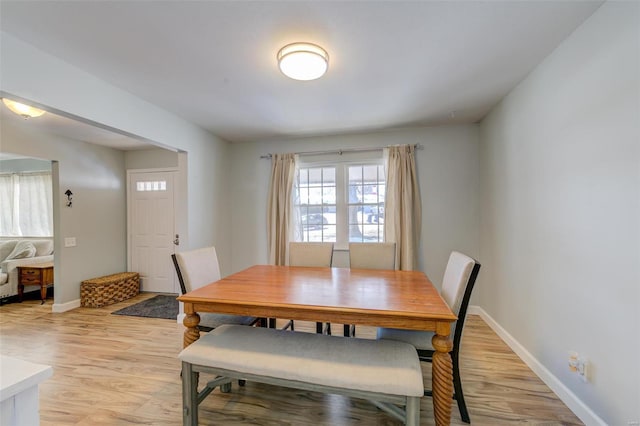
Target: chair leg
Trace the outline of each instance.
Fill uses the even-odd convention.
[[[470,419],[464,398],[461,381],[458,362],[458,357],[454,355],[453,357],[452,355],[453,371],[454,397],[457,402],[461,417],[462,421],[466,423],[470,424]]]
[[[356,327],[355,325],[346,325],[345,323],[343,333],[344,337],[355,337],[355,333]]]
[[[326,323],[326,328],[325,326],[324,334],[329,335],[333,334],[332,333],[331,328],[331,323],[327,322],[329,323]]]
[[[291,329],[289,330],[294,331],[294,322],[293,320],[289,320],[285,326],[284,326],[279,330],[286,330]],[[274,322],[274,327],[272,328],[275,328],[275,324]]]
[[[470,425],[470,417],[467,409],[462,387],[459,369],[458,356],[454,353],[452,353],[453,374],[453,378],[454,392],[453,397],[456,401],[458,406],[462,421]],[[426,388],[423,396],[432,397],[432,391]],[[431,360],[422,360],[427,362],[431,362]]]
[[[321,322],[316,322],[316,333],[319,334],[323,334],[323,323]]]

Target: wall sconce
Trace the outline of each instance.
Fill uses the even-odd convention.
[[[70,189],[67,189],[65,193],[65,194],[67,197],[67,201],[66,205],[67,207],[71,207],[72,205],[72,196],[73,194]]]

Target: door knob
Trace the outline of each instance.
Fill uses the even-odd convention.
[[[173,244],[177,246],[179,245],[179,234],[176,234],[175,237],[174,241],[173,239]]]

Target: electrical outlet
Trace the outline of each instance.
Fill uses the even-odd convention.
[[[568,364],[570,372],[577,372],[578,360],[578,353],[574,351],[570,351],[569,354]]]
[[[76,245],[76,238],[74,237],[66,237],[64,240],[64,246],[67,247],[75,247]]]
[[[578,373],[580,377],[583,382],[588,382],[589,365],[588,361],[585,357],[581,356],[575,351],[569,351],[568,365],[571,372]]]
[[[588,373],[589,369],[588,368],[589,364],[587,359],[585,358],[579,357],[578,359],[577,372],[579,373],[580,377],[583,382],[588,382]]]

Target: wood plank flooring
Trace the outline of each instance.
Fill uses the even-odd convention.
[[[54,366],[54,376],[41,384],[40,391],[41,426],[74,425],[181,425],[180,364],[176,356],[181,351],[183,327],[175,321],[111,315],[114,311],[154,296],[147,292],[129,300],[102,308],[80,308],[61,314],[51,314],[52,300],[41,306],[39,299],[0,306],[0,354]],[[461,372],[466,399],[473,425],[578,425],[582,423],[550,390],[495,334],[479,317],[470,314],[465,330],[461,354]],[[366,401],[247,382],[243,389],[234,384],[231,394],[222,394],[217,390],[204,401],[200,408],[200,425],[397,425],[398,422]],[[433,425],[432,400],[424,397],[421,404],[422,425]],[[375,336],[375,329],[358,326],[358,337],[369,338]],[[296,321],[296,330],[315,331],[315,324]],[[452,424],[463,425],[454,401]],[[430,383],[430,365],[424,365],[425,383]],[[342,327],[334,324],[334,330],[341,331]]]

